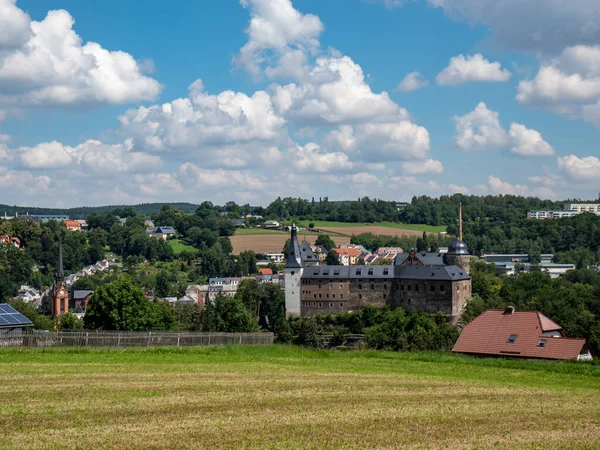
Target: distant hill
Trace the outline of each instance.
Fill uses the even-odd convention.
[[[186,213],[191,213],[195,212],[199,205],[188,203],[146,203],[135,205],[110,205],[94,207],[58,208],[28,207],[13,206],[0,204],[0,218],[5,216],[5,212],[9,216],[14,216],[17,212],[19,215],[34,214],[55,214],[68,215],[72,218],[85,218],[94,213],[100,213],[119,209],[132,208],[137,214],[150,215],[159,212],[164,205],[167,205],[174,209],[178,209]]]

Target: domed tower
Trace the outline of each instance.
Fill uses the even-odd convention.
[[[459,236],[450,243],[448,247],[448,251],[446,256],[446,260],[449,265],[455,265],[460,267],[468,273],[470,273],[470,253],[466,243],[462,239],[463,235],[462,230],[462,203],[459,206]]]

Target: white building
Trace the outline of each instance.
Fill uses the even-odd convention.
[[[593,214],[600,215],[600,204],[578,203],[568,203],[563,205],[563,210],[541,210],[529,211],[527,215],[527,219],[558,219],[568,217],[572,217],[581,213],[588,212]]]
[[[267,260],[271,263],[278,264],[283,263],[285,260],[285,255],[282,253],[267,253],[265,256]]]

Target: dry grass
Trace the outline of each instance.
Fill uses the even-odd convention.
[[[540,364],[517,364],[430,355],[406,355],[372,352],[349,354],[307,351],[286,347],[254,348],[230,348],[106,351],[0,351],[0,448],[347,448],[570,448],[600,449],[600,380],[598,367]]]
[[[369,225],[362,226],[347,227],[343,226],[335,227],[322,227],[321,229],[325,233],[330,232],[347,235],[356,235],[364,233],[371,233],[375,235],[400,236],[422,236],[423,232],[422,230],[407,229],[386,227],[387,226]]]
[[[275,234],[265,235],[261,234],[255,235],[236,235],[229,237],[233,247],[233,254],[237,255],[242,252],[251,250],[257,253],[277,253],[281,252],[287,239],[289,239],[289,233],[283,234]],[[332,238],[336,245],[350,244],[350,237],[335,237]],[[314,234],[307,234],[306,239],[310,244],[314,244],[318,236]],[[300,242],[305,238],[304,234],[300,233],[299,237]]]

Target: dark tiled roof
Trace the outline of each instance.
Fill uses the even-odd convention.
[[[300,248],[298,244],[296,227],[293,224],[287,258],[285,268],[295,269],[302,267],[302,262]]]
[[[585,340],[560,337],[543,336],[544,332],[561,330],[560,326],[539,312],[516,311],[508,314],[501,310],[488,310],[475,319],[465,327],[454,347],[452,352],[472,354],[550,359],[577,359],[585,344]],[[514,337],[513,343],[509,343],[509,337]],[[540,346],[541,340],[546,341]]]
[[[445,265],[446,263],[444,254],[440,253],[422,252],[415,253],[415,257],[424,265]],[[401,253],[396,256],[394,262],[396,265],[400,265],[404,263],[406,259],[408,259],[411,253]]]
[[[463,269],[455,265],[425,265],[423,266],[395,266],[396,270],[398,273],[397,278],[403,279],[441,280],[456,281],[467,280],[471,279],[470,275]]]
[[[84,299],[90,295],[93,294],[93,291],[89,290],[75,290],[73,294],[74,301],[75,300],[80,300]]]
[[[303,267],[307,267],[315,264],[319,261],[312,250],[310,244],[306,240],[302,240],[304,241],[300,244],[300,253]]]
[[[160,227],[156,227],[156,233],[169,234],[176,234],[176,230],[172,227],[168,226],[158,226]]]

